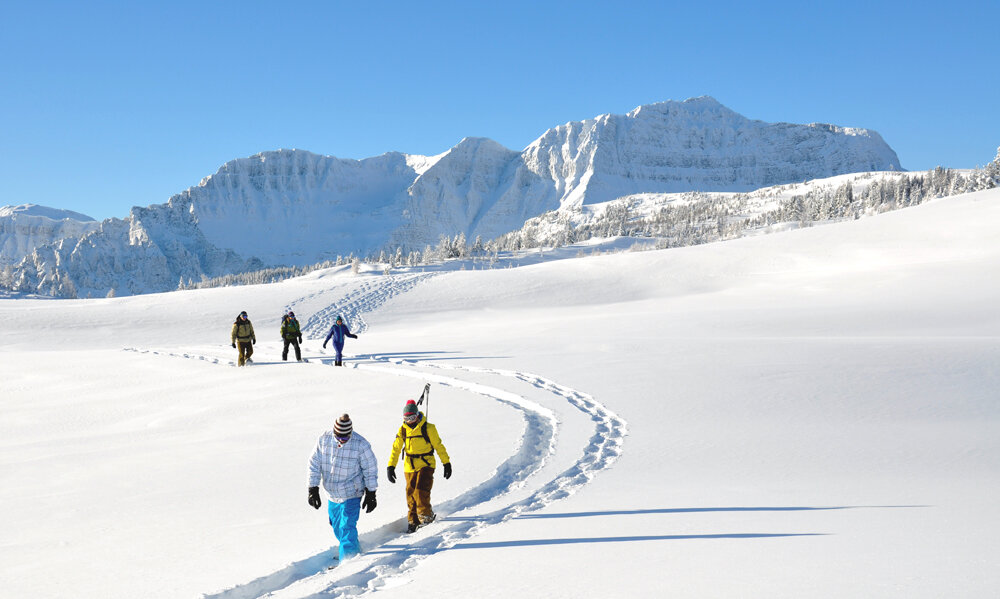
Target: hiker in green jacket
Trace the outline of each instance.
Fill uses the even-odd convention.
[[[302,362],[300,347],[302,339],[299,322],[297,320],[293,311],[289,311],[283,318],[281,325],[281,335],[284,343],[282,355],[282,360],[287,361],[288,352],[290,344],[294,346],[296,360]]]

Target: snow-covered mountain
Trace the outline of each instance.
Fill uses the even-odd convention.
[[[608,115],[551,129],[527,148],[523,154],[525,165],[533,172],[556,183],[560,204],[581,205],[606,201],[634,193],[700,191],[748,191],[769,186],[860,171],[902,170],[895,152],[873,131],[822,124],[798,125],[750,120],[722,105],[708,96],[680,102],[666,102],[639,107],[626,115]]]
[[[99,223],[89,216],[75,212],[31,204],[0,207],[0,266],[17,263],[35,248],[67,238],[78,238],[98,228]]]
[[[161,205],[133,209],[127,220],[110,219],[74,243],[65,240],[39,247],[13,270],[8,279],[17,290],[59,295],[149,292],[175,288],[179,280],[198,279],[269,265],[302,265],[350,254],[366,254],[388,246],[418,251],[443,235],[492,238],[521,227],[526,220],[549,211],[602,202],[639,192],[746,191],[770,185],[860,171],[901,170],[897,156],[876,132],[825,125],[772,124],[747,119],[707,97],[688,100],[642,106],[625,115],[607,115],[550,129],[520,153],[483,138],[468,138],[438,157],[389,153],[357,162],[293,149],[268,152],[226,163],[218,172]]]

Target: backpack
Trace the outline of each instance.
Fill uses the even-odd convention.
[[[425,465],[430,466],[430,462],[425,458],[434,454],[434,449],[428,434],[427,429],[428,422],[425,417],[420,427],[420,433],[416,435],[407,435],[407,428],[405,424],[401,425],[397,437],[401,437],[403,440],[402,452],[405,458],[410,460],[411,468],[415,468],[414,460],[419,458],[424,461]],[[430,452],[419,454],[411,454],[406,451],[406,441],[410,438],[416,438],[421,436],[430,447]]]

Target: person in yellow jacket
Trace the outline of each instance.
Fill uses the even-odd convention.
[[[406,496],[408,508],[408,525],[407,532],[413,532],[419,527],[430,523],[437,517],[431,508],[430,497],[436,463],[434,454],[436,451],[443,465],[443,475],[445,479],[450,478],[452,471],[450,459],[434,424],[427,422],[423,413],[419,411],[414,400],[409,400],[404,407],[403,423],[394,441],[387,470],[387,477],[390,483],[395,483],[396,479],[395,467],[402,452],[406,485]]]
[[[232,347],[236,349],[238,344],[238,366],[243,366],[247,363],[252,363],[251,357],[253,353],[253,345],[257,342],[252,324],[249,320],[246,311],[242,311],[237,318],[232,327],[231,336]]]

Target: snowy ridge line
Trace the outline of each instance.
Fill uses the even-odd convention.
[[[555,439],[558,421],[553,411],[518,395],[482,384],[472,383],[441,375],[428,375],[424,373],[373,365],[356,365],[360,369],[410,377],[464,389],[493,399],[522,411],[526,426],[515,453],[503,462],[478,485],[449,500],[436,505],[435,511],[441,517],[470,508],[504,495],[523,486],[526,480],[539,471],[556,449]],[[279,592],[298,582],[306,583],[313,578],[321,578],[324,585],[330,580],[324,575],[332,561],[328,550],[295,562],[275,572],[216,593],[203,595],[203,599],[251,599]],[[402,536],[406,519],[400,519],[360,535],[361,546],[367,550],[361,557],[353,560],[349,564],[364,563],[364,556],[389,542]],[[352,575],[367,581],[378,577],[380,573],[362,571]]]
[[[538,510],[571,495],[593,479],[597,473],[609,467],[621,454],[627,430],[627,423],[591,396],[533,374],[507,370],[420,362],[419,366],[472,373],[482,373],[520,380],[559,397],[591,417],[595,422],[595,431],[579,459],[569,468],[524,499],[489,513],[454,521],[444,517],[443,522],[454,522],[445,529],[409,545],[387,545],[368,552],[364,557],[371,561],[363,569],[337,578],[324,588],[303,596],[311,599],[365,596],[387,585],[394,586],[406,580],[392,581],[402,577],[427,557],[449,549],[495,525],[501,524],[522,514]],[[416,361],[373,357],[374,360],[404,365],[414,365]],[[418,374],[413,376],[431,378],[431,374]],[[337,574],[335,569],[324,581]],[[375,369],[366,364],[358,368]],[[476,385],[463,382],[462,385]]]
[[[368,325],[362,314],[376,310],[393,297],[407,292],[428,278],[438,275],[440,273],[410,273],[397,275],[370,277],[359,286],[348,293],[339,301],[326,307],[311,315],[301,328],[304,337],[311,339],[322,339],[335,322],[338,315],[343,317],[353,333],[357,334],[368,330]],[[338,289],[332,288],[293,301],[285,307],[285,312],[307,301]]]

